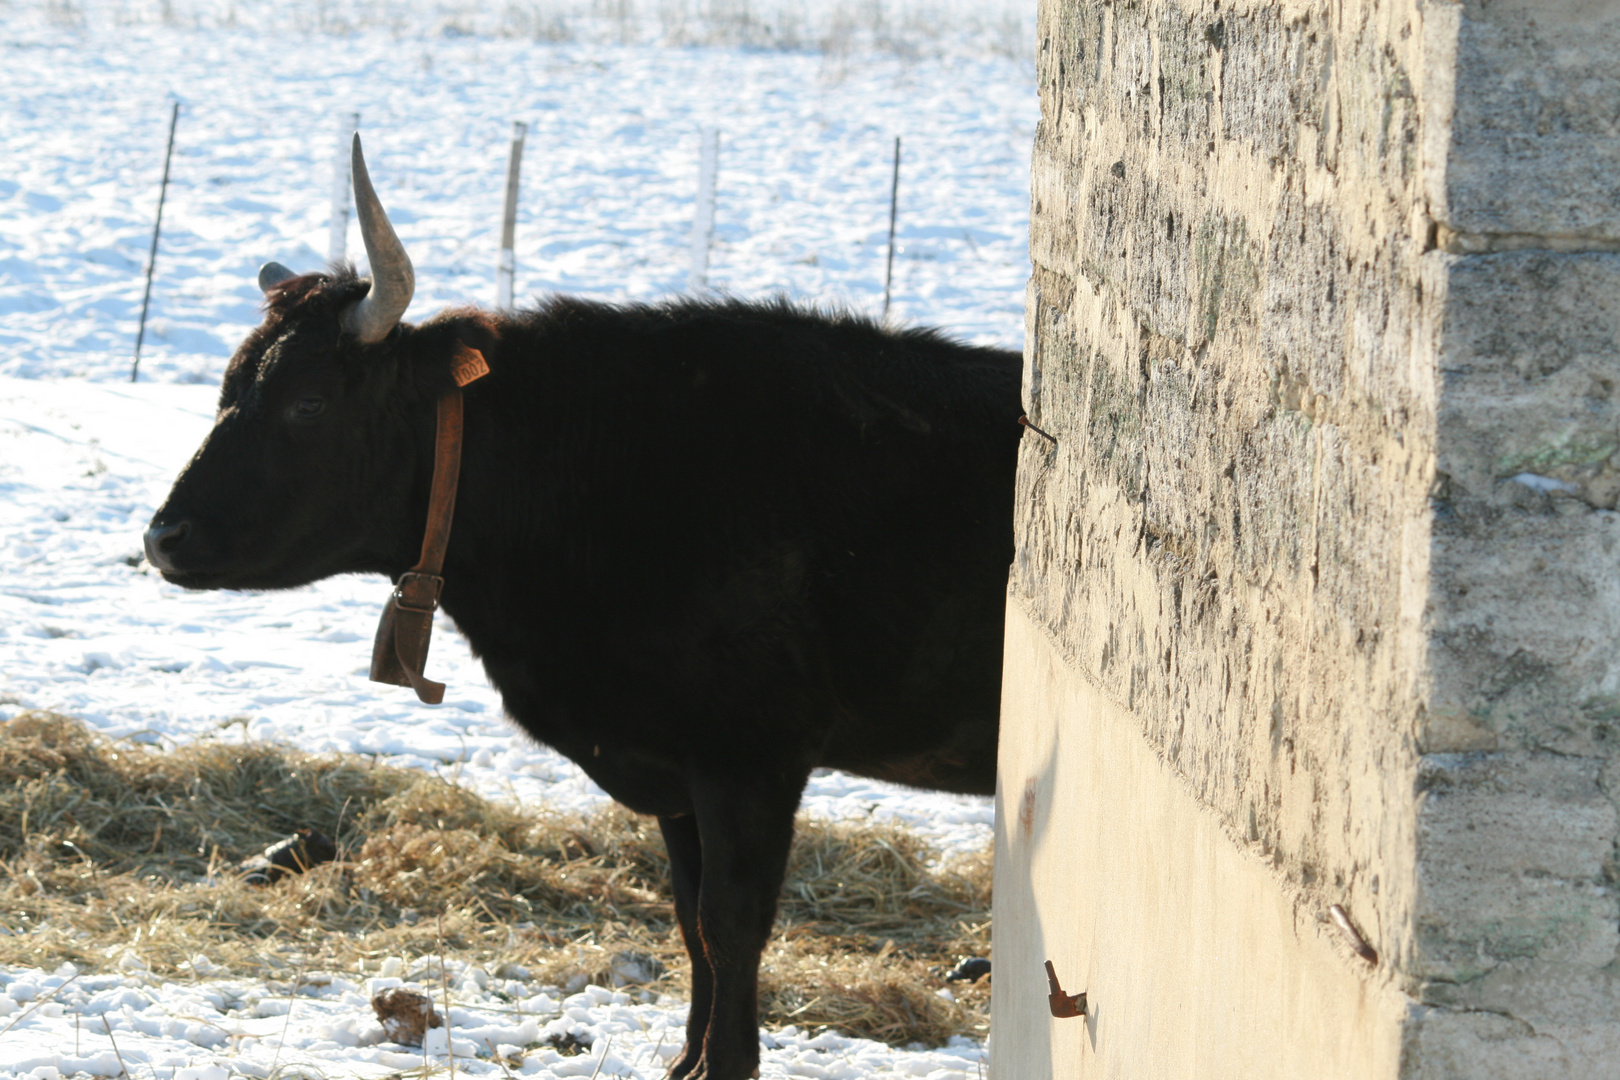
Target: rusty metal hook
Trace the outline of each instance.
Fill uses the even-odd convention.
[[[1023,426],[1048,440],[1055,446],[1058,441],[1055,437],[1033,424],[1026,415],[1021,415],[1018,419],[1018,423]]]
[[[1050,990],[1049,997],[1049,1005],[1052,1016],[1058,1018],[1069,1018],[1087,1015],[1087,995],[1084,991],[1075,995],[1064,994],[1052,961],[1046,960],[1045,965]]]

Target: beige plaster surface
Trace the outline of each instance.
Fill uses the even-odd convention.
[[[1323,911],[1289,888],[1259,847],[1235,843],[1217,816],[1193,798],[1183,779],[1141,739],[1138,722],[1079,676],[1015,603],[1008,606],[1004,712],[1016,721],[1002,728],[997,823],[996,933],[991,1080],[1124,1077],[1201,1080],[1285,1080],[1394,1077],[1401,1053],[1400,1021],[1409,1004],[1386,970],[1360,959]],[[1089,1016],[1056,1020],[1049,1015],[1043,961],[1052,959],[1068,993],[1087,991]]]

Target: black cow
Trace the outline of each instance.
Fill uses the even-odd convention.
[[[673,1076],[730,1080],[758,1073],[756,974],[775,910],[803,786],[818,766],[950,792],[994,792],[1005,583],[1011,556],[1019,355],[952,343],[932,331],[887,329],[859,316],[811,314],[782,302],[678,301],[644,307],[555,299],[523,313],[452,310],[417,326],[399,322],[413,289],[411,266],[372,189],[355,140],[354,185],[374,282],[346,270],[298,276],[273,263],[261,272],[269,313],[228,363],[215,426],[153,519],[145,540],[149,560],[170,581],[189,588],[285,589],[344,572],[401,575],[419,555],[433,466],[436,400],[452,387],[452,356],[478,349],[490,373],[465,389],[465,443],[441,604],[481,658],[510,715],[533,737],[574,759],[604,790],[634,811],[657,816],[670,853],[676,912],[692,962],[692,1008]]]

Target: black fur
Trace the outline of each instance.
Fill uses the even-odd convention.
[[[217,425],[153,520],[154,559],[171,581],[194,588],[286,588],[345,571],[398,575],[416,560],[426,514],[436,397],[450,385],[449,358],[458,341],[483,351],[492,373],[468,387],[462,480],[446,564],[443,605],[483,661],[511,716],[534,737],[566,754],[625,806],[658,817],[670,851],[678,916],[692,957],[694,995],[686,1047],[672,1075],[735,1080],[757,1067],[755,979],[786,863],[795,811],[809,772],[820,765],[919,786],[986,794],[994,792],[1004,592],[1009,563],[1019,375],[1018,354],[958,345],[926,330],[887,330],[856,316],[811,314],[784,303],[694,302],[619,307],[562,298],[515,317],[454,311],[363,348],[340,335],[338,314],[366,288],[348,271],[294,279],[275,289],[268,317],[230,361]]]

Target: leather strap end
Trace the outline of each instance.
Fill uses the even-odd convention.
[[[442,684],[422,677],[412,685],[418,698],[422,703],[436,705],[442,703],[446,687]]]

